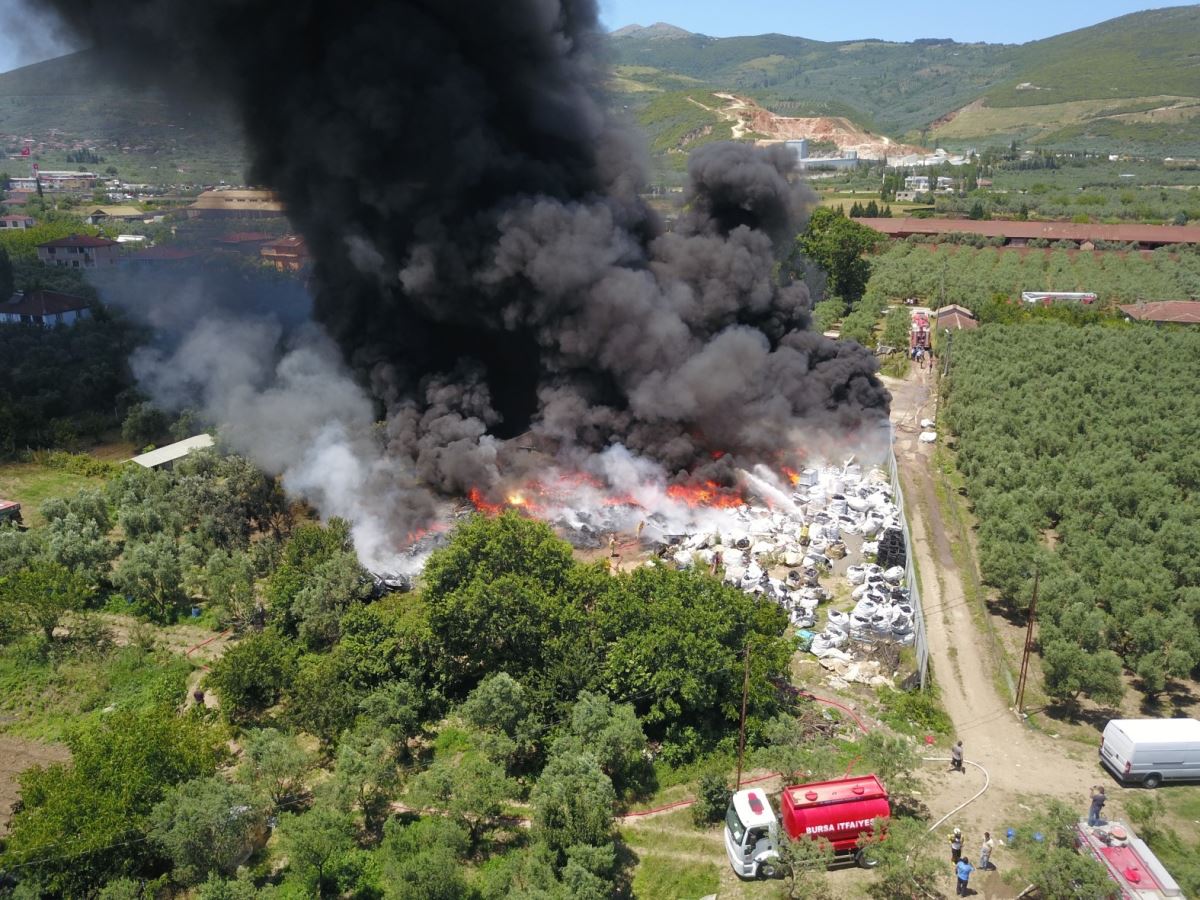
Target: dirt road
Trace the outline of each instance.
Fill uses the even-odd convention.
[[[1081,744],[1053,738],[1023,725],[1010,708],[1011,697],[999,693],[990,639],[976,619],[985,612],[973,609],[964,596],[962,576],[952,553],[952,538],[944,524],[935,488],[936,470],[931,466],[932,446],[918,442],[921,419],[934,418],[934,376],[932,372],[916,370],[905,380],[885,379],[893,396],[892,419],[896,429],[896,453],[916,555],[930,647],[931,672],[967,757],[989,770],[991,788],[944,829],[959,825],[968,837],[966,848],[973,857],[983,829],[998,839],[1037,805],[1036,795],[1050,795],[1085,810],[1090,785],[1110,782],[1097,766],[1095,755]],[[979,788],[982,778],[976,775],[944,775],[936,777],[933,790],[946,790],[965,799]],[[981,897],[1010,897],[1016,893],[993,874],[971,881]],[[999,849],[993,858],[1002,871],[1006,854]],[[946,806],[942,796],[935,805]]]

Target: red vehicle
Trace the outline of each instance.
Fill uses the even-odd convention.
[[[780,800],[784,829],[789,838],[795,839],[803,835],[829,840],[837,854],[853,854],[859,865],[867,866],[871,864],[863,850],[863,838],[873,833],[877,819],[885,823],[891,817],[887,791],[875,775],[866,775],[784,788]],[[763,790],[757,788],[735,792],[726,815],[725,841],[728,856],[735,873],[744,878],[773,877],[778,869],[778,822]]]

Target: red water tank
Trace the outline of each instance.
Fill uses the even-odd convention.
[[[887,792],[876,776],[866,775],[784,788],[781,799],[782,815],[785,831],[793,839],[802,835],[825,838],[831,842],[836,851],[851,851],[857,849],[860,835],[871,833],[876,819],[890,819],[890,809]]]

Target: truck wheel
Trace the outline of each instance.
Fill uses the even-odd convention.
[[[854,857],[856,865],[864,869],[872,869],[878,866],[878,861],[865,850],[859,850]]]
[[[771,862],[764,862],[759,865],[758,874],[761,879],[774,879],[777,875],[777,869],[775,864]]]
[[[1161,783],[1161,775],[1157,773],[1152,773],[1145,776],[1142,781],[1143,788],[1151,789],[1156,789]]]

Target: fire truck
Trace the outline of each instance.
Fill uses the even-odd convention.
[[[0,525],[7,523],[12,523],[18,525],[22,525],[21,506],[18,502],[0,499]]]
[[[859,866],[870,867],[872,863],[866,851],[864,838],[874,834],[878,821],[880,831],[891,816],[887,791],[874,774],[788,787],[783,790],[780,799],[783,827],[788,837],[793,840],[805,835],[829,841],[836,854],[852,857]],[[758,787],[735,792],[728,807],[724,832],[727,854],[734,872],[743,879],[771,878],[779,874],[779,822],[765,792]]]

